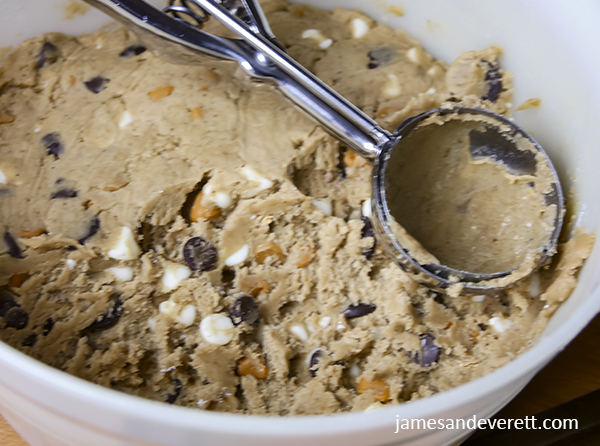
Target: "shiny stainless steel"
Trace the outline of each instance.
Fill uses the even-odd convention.
[[[444,292],[448,287],[457,283],[463,285],[463,292],[478,293],[490,293],[500,289],[477,284],[508,275],[510,271],[487,274],[479,274],[456,270],[443,265],[421,265],[402,247],[394,236],[388,223],[391,218],[385,195],[385,175],[391,152],[401,138],[430,113],[445,113],[459,108],[435,110],[411,119],[403,124],[392,134],[383,129],[373,120],[287,55],[275,39],[259,6],[252,0],[185,0],[184,4],[195,4],[206,14],[212,16],[240,38],[232,39],[215,36],[170,17],[141,0],[86,0],[136,30],[157,55],[171,62],[189,64],[206,57],[235,61],[252,79],[269,80],[294,104],[358,154],[374,164],[372,183],[372,210],[377,239],[389,256],[414,279],[439,292]],[[547,254],[554,251],[562,223],[564,212],[562,190],[552,164],[543,150],[524,130],[499,115],[484,110],[461,107],[459,113],[485,114],[498,118],[514,130],[528,137],[543,154],[556,179],[556,193],[553,199],[559,210],[552,239],[543,249]]]

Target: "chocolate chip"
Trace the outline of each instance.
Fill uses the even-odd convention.
[[[54,155],[57,160],[64,152],[64,146],[61,141],[58,133],[49,133],[41,138],[41,143],[45,146],[48,151],[49,155]]]
[[[40,52],[36,58],[36,69],[40,69],[45,66],[55,63],[59,57],[60,53],[57,47],[53,44],[51,42],[45,41],[42,46]]]
[[[485,80],[488,84],[489,88],[487,93],[481,98],[484,100],[488,100],[492,102],[496,102],[502,89],[502,76],[497,65],[490,62],[486,60],[482,59],[483,62],[487,64],[489,68],[485,76]]]
[[[42,327],[42,332],[43,336],[47,336],[52,330],[54,326],[54,321],[52,318],[48,318],[45,322]]]
[[[369,218],[363,216],[361,220],[363,223],[363,227],[361,231],[361,237],[364,238],[370,237],[375,238],[375,233],[371,221]],[[362,250],[362,254],[368,259],[370,259],[374,253],[377,245],[374,238],[373,246],[370,248]]]
[[[120,53],[120,57],[126,58],[130,58],[141,54],[146,51],[146,47],[142,46],[143,45],[135,44],[137,45],[132,45],[128,47]]]
[[[7,327],[15,328],[16,330],[20,330],[26,327],[29,321],[29,315],[24,309],[19,306],[15,306],[9,309],[4,317],[5,321]]]
[[[34,333],[27,336],[23,339],[22,344],[23,347],[34,347],[37,341],[38,336]]]
[[[253,297],[248,295],[244,295],[237,298],[236,300],[230,309],[230,317],[234,325],[238,325],[244,322],[253,327],[256,327],[260,324],[261,316],[260,310],[257,305]]]
[[[420,334],[421,344],[421,352],[415,352],[414,357],[409,351],[409,357],[411,361],[424,367],[430,367],[433,363],[438,361],[440,353],[441,348],[434,343],[435,337],[429,334]]]
[[[396,52],[394,49],[387,47],[382,47],[378,48],[375,48],[369,51],[368,56],[370,60],[368,67],[369,69],[373,69],[377,68],[381,66],[389,65],[391,61],[395,58]]]
[[[319,360],[323,355],[324,354],[322,350],[318,349],[317,349],[312,352],[312,353],[309,358],[309,371],[312,377],[316,377],[318,369]]]
[[[0,317],[5,317],[7,313],[10,309],[14,307],[19,306],[16,300],[16,296],[7,289],[3,287],[4,288],[0,288]]]
[[[107,85],[110,80],[105,78],[101,76],[97,76],[87,81],[83,81],[88,90],[96,94],[97,94],[106,89]]]
[[[119,320],[123,312],[123,303],[120,298],[120,295],[114,294],[112,297],[113,301],[111,306],[106,312],[101,315],[93,322],[89,326],[84,329],[84,332],[91,333],[100,331],[105,330],[114,326]]]
[[[72,189],[66,188],[65,189],[61,189],[51,195],[51,199],[61,199],[74,198],[78,196],[78,192]]]
[[[6,231],[4,235],[4,241],[8,248],[8,254],[14,258],[20,259],[24,258],[23,254],[21,249],[12,235],[7,231]]]
[[[178,379],[173,379],[172,382],[174,388],[174,392],[172,394],[168,394],[166,401],[169,404],[174,404],[180,395],[181,394],[182,386],[183,388],[181,381]]]
[[[88,231],[86,235],[78,240],[80,244],[84,244],[99,231],[100,227],[100,220],[98,215],[95,215],[91,220],[88,227]]]
[[[213,245],[201,237],[193,237],[186,242],[183,249],[183,254],[186,264],[194,271],[209,271],[215,268],[218,259],[217,252]]]
[[[359,303],[357,304],[351,304],[342,312],[347,319],[351,319],[355,318],[362,317],[375,311],[377,305],[373,304],[363,303]]]

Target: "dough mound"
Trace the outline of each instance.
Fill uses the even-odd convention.
[[[0,339],[27,354],[73,375],[126,393],[182,406],[235,413],[288,415],[342,412],[400,403],[452,388],[497,369],[528,348],[576,285],[575,273],[591,249],[593,238],[583,234],[560,248],[561,261],[509,290],[490,296],[438,296],[411,280],[376,247],[365,202],[370,196],[370,166],[325,133],[273,90],[256,89],[235,75],[234,64],[215,62],[190,67],[169,65],[146,51],[125,28],[113,26],[83,37],[49,34],[24,42],[3,61],[0,84]],[[465,53],[451,67],[434,59],[407,33],[382,25],[355,11],[326,11],[269,0],[263,6],[275,33],[293,57],[390,130],[409,117],[451,101],[507,113],[512,93],[511,75],[499,69],[496,48]],[[221,32],[213,22],[207,30]]]

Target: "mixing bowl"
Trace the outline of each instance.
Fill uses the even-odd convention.
[[[195,445],[294,446],[343,444],[347,446],[370,445],[451,445],[469,435],[469,430],[396,430],[396,419],[465,419],[490,417],[513,398],[531,378],[573,339],[600,309],[600,246],[596,247],[581,272],[577,289],[551,320],[544,333],[528,351],[507,365],[486,376],[451,390],[423,399],[368,412],[320,416],[281,418],[224,414],[171,406],[126,395],[78,379],[36,361],[0,342],[0,412],[32,446],[118,446]],[[397,0],[385,2],[378,0],[327,0],[326,7],[359,8],[384,23],[405,29],[421,40],[427,50],[448,63],[464,51],[497,45],[503,48],[502,67],[514,73],[515,106],[532,97],[541,98],[541,106],[515,113],[515,119],[545,147],[558,169],[575,213],[573,224],[597,233],[600,226],[600,201],[596,195],[600,185],[600,177],[594,168],[600,165],[600,109],[596,106],[600,101],[600,60],[595,46],[600,39],[600,2],[583,0],[570,4],[557,0],[506,1],[478,0]],[[0,46],[12,45],[42,32],[59,31],[75,34],[93,30],[107,20],[102,14],[92,10],[71,19],[65,19],[65,4],[40,0],[4,0],[0,17]],[[388,12],[391,5],[401,6],[405,13],[402,17]],[[310,4],[323,7],[323,2],[305,0]]]

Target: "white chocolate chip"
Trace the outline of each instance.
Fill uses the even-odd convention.
[[[323,41],[318,46],[322,49],[326,49],[330,47],[333,43],[333,40],[331,39],[327,39]]]
[[[364,411],[365,412],[369,412],[383,408],[385,405],[379,402],[375,402],[368,406]]]
[[[132,117],[129,111],[125,110],[121,115],[121,117],[118,125],[121,129],[125,127],[133,121]]]
[[[196,317],[196,307],[190,304],[185,306],[181,311],[175,318],[176,321],[187,327],[193,324]]]
[[[541,288],[540,277],[538,273],[536,272],[531,275],[531,281],[529,287],[529,292],[532,298],[537,298],[541,293]]]
[[[290,332],[291,332],[303,341],[307,341],[309,336],[307,331],[303,324],[297,324],[296,325],[292,325],[290,328]]]
[[[71,259],[67,259],[65,262],[67,267],[70,269],[68,270],[73,270],[76,264],[76,261]]]
[[[427,75],[431,76],[432,77],[437,76],[439,73],[440,68],[436,65],[433,65],[432,67],[427,70]]]
[[[5,174],[0,170],[0,184],[7,184],[7,179]]]
[[[429,88],[426,92],[426,94],[435,94],[436,92],[436,88],[433,87]]]
[[[420,48],[414,47],[410,49],[406,53],[409,60],[417,64],[421,63],[422,57],[422,51]]]
[[[234,326],[230,318],[222,314],[213,314],[201,320],[200,327],[200,332],[203,338],[209,343],[217,345],[225,345],[233,339],[235,333]]]
[[[506,318],[494,317],[489,320],[489,323],[498,333],[502,333],[509,329],[511,325],[511,320]]]
[[[259,193],[272,187],[274,183],[260,174],[250,166],[246,166],[241,169],[242,174],[250,183],[256,183],[256,186],[252,187],[244,192],[244,196],[247,198],[251,198],[259,194]]]
[[[337,323],[336,328],[338,330],[344,330],[346,329],[346,325],[345,324],[344,325],[341,321]]]
[[[364,20],[359,18],[356,18],[352,20],[351,24],[352,30],[352,34],[354,38],[360,38],[367,34],[370,29],[369,25]]]
[[[364,200],[362,207],[362,215],[368,218],[372,218],[372,202],[371,198],[367,198],[369,199]]]
[[[171,300],[167,300],[165,301],[160,303],[158,308],[159,312],[160,313],[169,317],[172,319],[176,318],[178,314],[178,307],[176,303]]]
[[[213,191],[211,184],[205,186],[202,190],[205,199],[207,199],[212,202],[216,204],[219,208],[223,209],[227,209],[232,203],[232,199],[230,195],[224,192],[218,191]]]
[[[350,368],[349,373],[350,376],[356,378],[359,376],[360,376],[361,372],[360,368],[357,364],[353,364]]]
[[[397,97],[401,94],[402,90],[397,76],[392,74],[387,74],[388,79],[384,85],[382,90],[382,94],[385,98],[389,99]]]
[[[322,198],[324,199],[314,199],[312,202],[315,206],[321,210],[324,214],[328,215],[332,215],[332,211],[331,200],[327,198]]]
[[[317,42],[321,49],[326,49],[332,45],[333,41],[324,36],[321,32],[315,29],[307,29],[302,34],[302,39],[311,39]]]
[[[245,244],[244,246],[230,256],[225,260],[225,266],[233,266],[241,263],[245,261],[249,254],[249,245]]]
[[[156,319],[152,317],[148,319],[148,324],[151,330],[154,331],[156,330]]]
[[[476,295],[472,297],[472,301],[476,303],[480,303],[484,301],[485,299],[485,295]]]
[[[330,323],[332,318],[328,316],[325,316],[320,319],[319,324],[321,327],[326,328]]]
[[[128,227],[124,226],[121,231],[112,249],[107,252],[108,256],[117,260],[132,260],[137,258],[140,253],[140,249],[134,237],[132,230]]]
[[[117,280],[126,281],[131,281],[133,278],[133,268],[129,267],[112,267],[104,270],[112,274]]]
[[[190,277],[191,273],[191,269],[186,266],[172,263],[169,263],[165,268],[161,281],[164,290],[169,291],[173,290],[179,287],[182,281]]]

